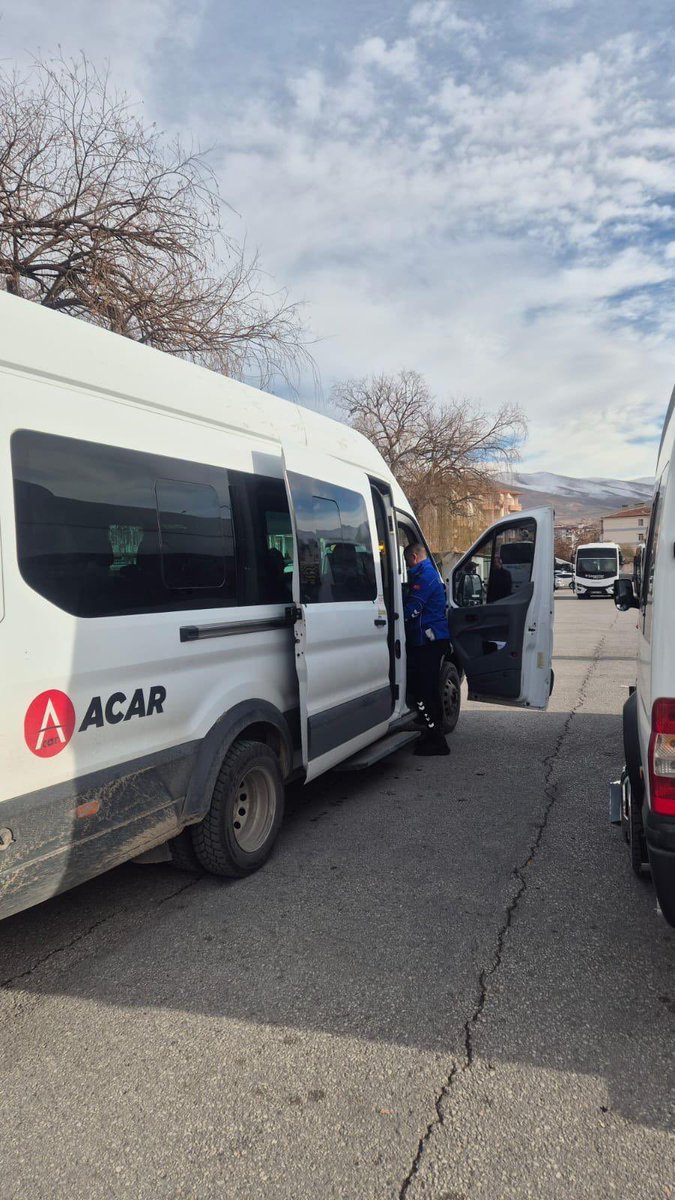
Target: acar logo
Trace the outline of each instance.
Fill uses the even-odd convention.
[[[75,710],[70,698],[60,690],[51,689],[37,696],[28,707],[24,721],[24,735],[27,746],[32,753],[40,757],[51,757],[61,752],[71,739],[75,726]]]

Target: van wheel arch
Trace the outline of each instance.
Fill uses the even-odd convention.
[[[240,878],[258,869],[266,861],[273,849],[284,815],[284,785],[278,758],[268,743],[240,737],[230,746],[221,765],[207,814],[190,831],[195,854],[203,868],[216,875],[233,878]]]
[[[199,748],[187,791],[182,820],[183,825],[189,825],[203,819],[209,809],[218,777],[225,758],[235,742],[252,741],[265,744],[273,751],[278,762],[282,780],[286,780],[292,771],[294,750],[292,735],[287,718],[269,702],[252,700],[237,705],[221,716],[204,737]]]

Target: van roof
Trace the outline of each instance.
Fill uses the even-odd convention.
[[[352,464],[391,483],[396,503],[409,509],[405,497],[378,451],[365,437],[347,425],[297,404],[73,317],[57,313],[31,301],[0,293],[0,369],[28,374],[97,393],[108,398],[171,412],[190,420],[279,443],[294,443]]]

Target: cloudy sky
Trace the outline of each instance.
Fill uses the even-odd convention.
[[[319,404],[336,379],[410,367],[425,373],[438,397],[468,397],[490,409],[507,400],[521,404],[531,425],[521,468],[581,475],[637,477],[652,474],[660,425],[675,378],[675,91],[672,66],[673,5],[666,0],[469,0],[117,0],[8,0],[0,14],[0,54],[5,63],[60,46],[67,56],[82,50],[99,64],[108,59],[113,80],[143,101],[145,116],[168,130],[182,129],[210,147],[224,196],[233,208],[229,230],[259,252],[269,277],[305,303],[322,387],[318,400],[308,379],[302,397]]]

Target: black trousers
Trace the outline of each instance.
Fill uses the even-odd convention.
[[[425,719],[429,730],[442,730],[442,711],[440,691],[440,674],[441,664],[449,644],[447,640],[439,640],[421,645],[407,648],[408,674],[408,687],[418,711]]]

